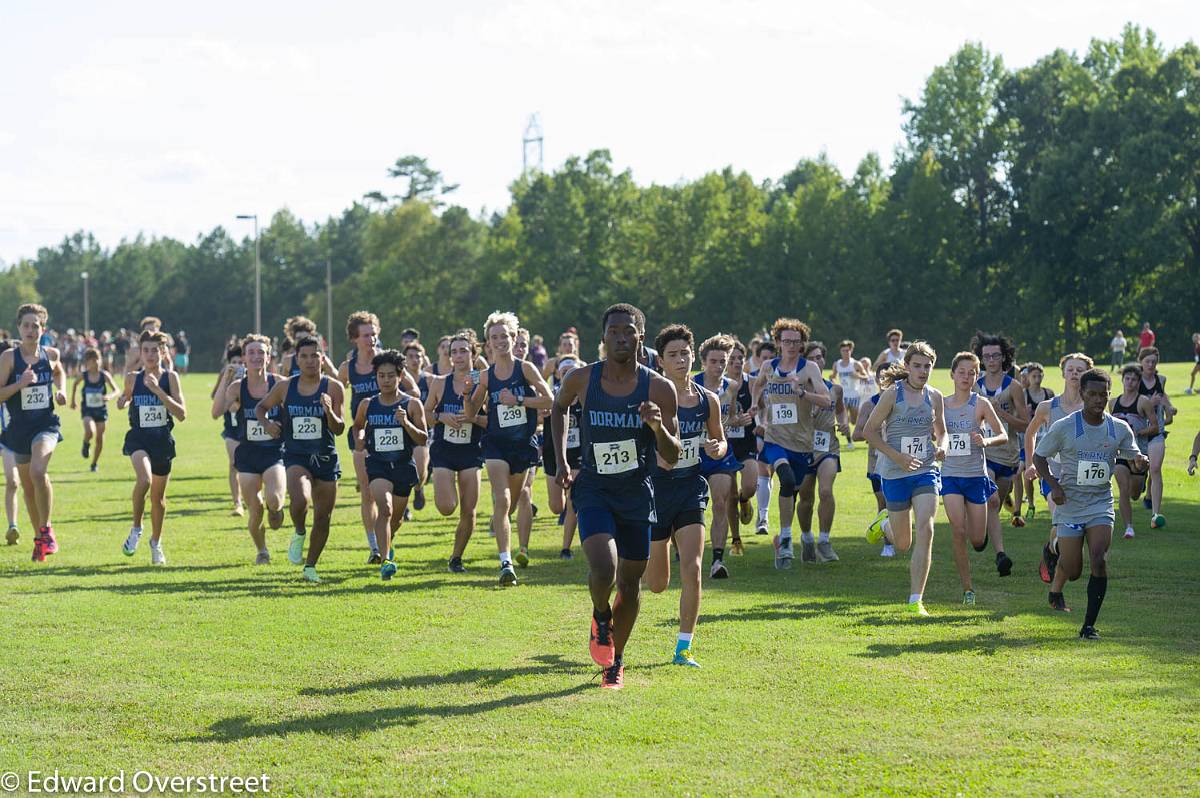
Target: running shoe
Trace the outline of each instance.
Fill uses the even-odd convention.
[[[963,592],[963,605],[968,606],[975,606],[976,602],[976,597],[974,591],[968,590]]]
[[[459,574],[467,572],[463,564],[461,557],[451,557],[448,563],[448,571],[452,573],[457,573]]]
[[[591,628],[589,638],[589,652],[594,662],[601,667],[607,667],[613,664],[615,657],[615,647],[612,639],[611,622],[611,612],[609,620],[603,621],[598,621],[593,613]]]
[[[781,538],[777,534],[773,539],[775,550],[775,568],[780,570],[789,569],[791,568],[794,555],[793,556],[792,538]]]
[[[1082,639],[1095,641],[1101,639],[1100,635],[1093,625],[1085,625],[1080,628],[1079,637]]]
[[[10,546],[17,545],[20,539],[20,534],[18,528],[14,525],[10,526],[6,534],[6,543]]]
[[[728,570],[721,559],[714,560],[710,569],[710,578],[715,579],[727,579],[729,576]]]
[[[733,536],[731,540],[731,553],[735,556],[743,556],[745,552],[743,541],[739,536]]]
[[[90,441],[84,441],[81,448],[81,455],[83,459],[87,459],[90,454]]]
[[[885,543],[880,552],[880,556],[886,558],[894,558],[896,555],[896,551],[894,545],[890,543]]]
[[[52,526],[45,526],[42,531],[43,546],[47,555],[51,555],[57,553],[58,547],[54,532]]]
[[[1058,594],[1050,593],[1049,595],[1048,602],[1051,609],[1055,611],[1068,613],[1071,612],[1070,608],[1066,605],[1064,595],[1060,593]]]
[[[1148,510],[1152,510],[1153,506],[1151,498],[1148,496],[1143,499],[1143,504],[1144,508]]]
[[[910,614],[922,617],[929,617],[929,613],[925,608],[921,599],[916,601],[905,604],[906,611]]]
[[[1165,527],[1167,524],[1165,517],[1161,514],[1152,514],[1150,525],[1152,529],[1159,529]]]
[[[601,685],[603,689],[619,690],[623,688],[623,664],[614,664],[604,669]]]
[[[818,563],[825,563],[838,561],[839,557],[833,549],[830,541],[818,542],[816,546],[816,558]]]
[[[269,552],[265,551],[261,551],[256,555],[255,565],[269,565],[271,561]]]
[[[516,586],[518,583],[515,571],[512,566],[511,562],[504,562],[500,567],[499,584],[500,587],[507,587]]]
[[[675,652],[673,660],[673,665],[685,666],[695,668],[701,668],[701,665],[694,659],[690,649]]]
[[[369,565],[381,565],[383,562],[383,558],[380,552],[377,550],[372,549],[369,555],[367,563]]]
[[[884,538],[884,532],[882,526],[883,522],[888,518],[888,511],[885,509],[879,511],[868,527],[866,533],[867,541],[872,544],[877,543]]]
[[[560,551],[560,559],[565,560],[569,560],[573,559],[573,555],[572,550],[568,548],[565,548]]]
[[[1135,537],[1135,533],[1134,529],[1131,525],[1127,525],[1123,535],[1124,539],[1132,539]]]
[[[94,463],[90,465],[90,472],[95,473],[99,472],[98,471],[98,464]]]
[[[33,562],[44,562],[46,558],[42,540],[40,535],[35,535],[33,544],[32,559]]]
[[[423,488],[423,486],[418,486],[414,493],[412,505],[415,510],[419,511],[423,510],[426,504],[426,500]]]
[[[233,508],[231,512],[231,516],[241,517],[245,514],[244,507],[240,504],[236,504]]]
[[[539,511],[539,507],[535,504],[531,503],[531,510],[532,516],[535,520],[537,518]]]
[[[524,548],[520,548],[515,557],[515,561],[518,566],[522,568],[528,567],[530,560],[527,550]]]
[[[816,546],[815,541],[806,541],[802,540],[802,562],[817,562]]]
[[[412,511],[410,507],[406,507],[403,514],[403,522],[410,522],[412,519]]]
[[[1020,514],[1014,513],[1011,520],[1011,526],[1018,528],[1024,527],[1026,524],[1025,520]]]
[[[848,440],[845,447],[849,451],[853,451],[855,448],[854,442],[852,440]]]
[[[272,510],[268,509],[267,513],[268,525],[273,530],[281,528],[284,518],[284,511],[281,507],[279,510]]]
[[[382,564],[380,570],[380,577],[382,581],[388,581],[394,577],[397,572],[397,566],[393,560],[389,559]]]
[[[289,561],[294,565],[300,565],[304,563],[303,552],[305,540],[305,535],[300,533],[294,533],[291,541],[289,545],[287,554]]]
[[[1056,569],[1059,556],[1051,550],[1049,542],[1043,548],[1042,559],[1039,568],[1039,575],[1043,582],[1048,584],[1053,580]]]
[[[759,519],[756,529],[756,535],[762,536],[766,536],[768,533],[768,523],[766,519]]]
[[[1184,393],[1186,394],[1184,395],[1192,395],[1193,391],[1194,390],[1190,387],[1185,389]]]
[[[562,527],[565,523],[565,510],[558,514],[557,519],[557,525]]]
[[[1010,575],[1012,571],[1013,563],[1006,553],[1002,552],[998,552],[996,556],[996,565],[999,576],[1004,577]]]
[[[321,583],[321,580],[317,573],[316,569],[314,565],[305,565],[302,571],[302,576],[305,581],[316,584]]]
[[[167,561],[163,550],[160,544],[156,545],[152,540],[150,544],[151,562],[152,565],[165,565]]]
[[[123,546],[122,553],[128,557],[132,557],[137,550],[140,539],[141,533],[140,529],[131,528],[130,532]]]
[[[1031,502],[1026,509],[1024,517],[1026,521],[1032,520],[1036,514],[1036,507]]]
[[[753,508],[749,499],[739,499],[739,520],[741,524],[748,526],[753,519]]]

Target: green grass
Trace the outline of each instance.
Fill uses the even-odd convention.
[[[101,775],[144,768],[159,775],[269,775],[273,794],[717,795],[728,794],[1197,794],[1200,790],[1199,594],[1195,590],[1200,514],[1183,467],[1200,419],[1200,400],[1176,395],[1181,411],[1169,442],[1164,530],[1150,531],[1147,512],[1137,507],[1135,542],[1114,541],[1099,644],[1076,639],[1085,601],[1082,580],[1067,587],[1072,616],[1050,614],[1035,568],[1047,527],[1044,510],[1025,530],[1005,529],[1015,574],[998,579],[989,553],[973,556],[979,606],[962,608],[947,526],[940,514],[924,621],[897,612],[908,586],[908,557],[884,561],[861,535],[874,507],[864,472],[864,447],[845,455],[834,541],[842,562],[776,572],[768,538],[750,536],[726,583],[707,582],[695,649],[702,671],[671,667],[679,592],[647,595],[629,648],[626,690],[615,694],[598,689],[584,643],[589,612],[583,559],[559,562],[560,530],[545,510],[534,527],[534,561],[516,590],[495,589],[495,546],[483,526],[468,550],[469,576],[445,573],[453,526],[430,506],[400,533],[398,579],[384,585],[366,561],[351,470],[343,480],[320,586],[307,586],[286,560],[287,529],[268,534],[275,565],[257,569],[243,521],[229,516],[224,449],[206,412],[209,374],[185,380],[192,418],[181,426],[164,545],[170,565],[152,570],[146,545],[129,561],[119,551],[128,528],[131,469],[119,452],[126,422],[116,414],[99,474],[89,474],[80,456],[78,416],[64,413],[66,440],[53,460],[60,553],[33,565],[26,521],[20,547],[0,549],[0,614],[6,625],[0,668],[0,770]],[[1175,393],[1185,386],[1190,363],[1166,367]]]

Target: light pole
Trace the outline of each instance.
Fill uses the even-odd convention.
[[[86,337],[90,328],[89,285],[88,286],[89,273],[84,270],[81,274],[83,282],[83,335]]]
[[[255,252],[255,333],[260,335],[262,330],[261,317],[261,269],[259,249],[259,243],[258,220],[256,214],[243,214],[235,217],[240,220],[253,220],[254,228]]]

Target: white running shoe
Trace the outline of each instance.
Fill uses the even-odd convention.
[[[1135,533],[1134,528],[1129,524],[1124,531],[1124,539],[1132,539],[1135,537]]]
[[[889,543],[885,543],[880,553],[880,556],[886,558],[891,558],[896,556],[896,552],[893,544]]]
[[[816,562],[823,563],[838,561],[839,557],[833,549],[830,541],[818,542],[816,546]]]
[[[303,553],[305,538],[303,534],[294,533],[288,549],[288,560],[294,565],[300,565],[304,563]]]
[[[718,559],[713,561],[710,570],[710,578],[715,579],[727,579],[729,575],[728,571],[722,560]]]
[[[794,558],[792,542],[792,537],[782,538],[775,536],[773,540],[775,545],[775,568],[781,570],[790,569]]]
[[[141,529],[131,528],[130,532],[123,546],[122,553],[128,557],[132,557],[137,550],[141,534]]]
[[[151,542],[149,547],[151,555],[151,561],[152,565],[165,565],[167,561],[161,546],[161,543],[157,545]]]

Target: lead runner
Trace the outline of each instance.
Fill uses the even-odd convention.
[[[606,359],[572,371],[564,380],[552,407],[551,420],[559,486],[572,489],[571,496],[577,512],[581,545],[589,564],[589,588],[594,609],[589,644],[592,659],[604,668],[602,688],[623,688],[623,652],[640,609],[640,583],[650,555],[651,526],[657,520],[650,474],[656,450],[667,468],[676,464],[680,454],[675,387],[663,377],[638,363],[637,356],[643,345],[644,315],[634,306],[622,303],[610,306],[601,317]],[[578,399],[581,405],[581,468],[574,478],[567,459],[565,428],[568,409]],[[610,605],[614,584],[617,594]]]

